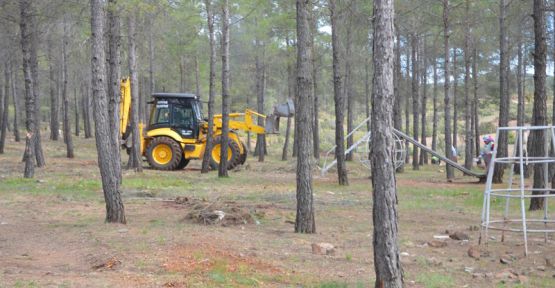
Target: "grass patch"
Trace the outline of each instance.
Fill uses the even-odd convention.
[[[423,273],[418,275],[417,278],[417,282],[418,282],[424,285],[424,287],[429,288],[439,288],[454,287],[454,281],[452,277],[440,273],[436,273],[430,272],[432,273]]]

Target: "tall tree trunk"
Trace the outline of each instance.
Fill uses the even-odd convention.
[[[0,114],[1,119],[0,134],[0,154],[4,153],[6,134],[8,133],[7,129],[8,127],[9,105],[10,83],[10,73],[11,75],[10,67],[8,59],[4,64],[4,73],[5,77],[4,84],[4,93],[2,93],[2,87],[0,87],[0,98],[2,98],[2,103],[3,105],[2,110],[2,114]]]
[[[459,75],[458,74],[458,69],[457,62],[458,60],[457,49],[455,46],[453,49],[453,100],[453,138],[452,142],[453,147],[458,150],[458,135],[459,137],[458,128],[458,79]],[[457,156],[456,154],[452,156]]]
[[[394,44],[394,36],[393,21],[394,15],[393,0],[374,0],[374,16],[373,20],[374,34],[373,58],[375,75],[373,81],[372,142],[371,154],[373,201],[373,241],[374,263],[376,278],[375,287],[380,288],[384,287],[391,288],[403,287],[403,280],[398,243],[398,228],[397,211],[396,182],[392,157],[394,148],[392,128],[392,113],[394,102],[393,88]]]
[[[473,66],[472,70],[472,74],[474,88],[473,95],[473,112],[474,126],[475,148],[476,156],[478,156],[480,152],[480,143],[481,139],[480,137],[479,120],[479,116],[478,114],[479,110],[478,87],[478,65],[477,67],[478,56],[476,42],[473,49],[472,66]]]
[[[449,29],[450,31],[449,22],[449,0],[443,0],[443,21],[444,43],[444,113],[444,121],[445,131],[444,135],[445,141],[445,153],[447,158],[451,159],[453,157],[451,148],[453,145],[452,141],[451,126],[451,97],[449,93],[449,77],[450,79],[449,70],[450,70],[449,63]],[[452,166],[446,165],[446,176],[448,181],[452,181],[454,177],[454,171]]]
[[[465,123],[465,160],[464,165],[466,169],[471,169],[473,164],[473,155],[472,151],[473,143],[473,136],[471,123],[472,113],[472,102],[469,95],[470,77],[470,24],[469,20],[470,14],[470,0],[465,0],[465,21],[464,52],[464,56],[465,74],[464,83]]]
[[[142,164],[140,144],[141,142],[138,124],[139,124],[139,87],[137,71],[136,46],[136,34],[135,30],[136,22],[136,10],[129,11],[128,20],[128,61],[131,86],[131,126],[130,125],[131,130],[132,144],[128,164],[128,169],[133,169],[137,172],[142,172]]]
[[[343,97],[346,102],[347,110],[347,133],[349,133],[353,130],[354,126],[354,112],[353,108],[354,104],[353,77],[352,60],[353,57],[352,52],[353,41],[352,37],[353,21],[352,22],[353,17],[352,12],[354,7],[350,7],[353,9],[345,9],[349,12],[346,16],[346,24],[345,56],[344,54],[345,64],[344,87]],[[353,135],[350,135],[347,139],[347,149],[353,145]],[[353,161],[353,153],[351,152],[346,155],[345,161]],[[354,0],[350,5],[354,5]]]
[[[308,0],[297,0],[296,4],[297,16],[297,90],[298,104],[296,108],[296,113],[295,130],[297,135],[298,147],[296,182],[296,194],[297,206],[295,228],[295,233],[316,233],[316,229],[313,202],[311,165],[310,161],[312,149],[312,145],[311,141],[312,137],[311,113],[313,102],[313,83],[311,67],[312,57],[310,25],[310,16],[311,2]]]
[[[547,125],[547,100],[545,83],[546,79],[546,49],[547,51],[546,36],[545,3],[544,0],[534,0],[533,13],[534,23],[535,49],[533,54],[534,58],[534,98],[533,107],[532,126],[543,126]],[[530,156],[543,157],[546,153],[548,148],[545,143],[546,132],[539,130],[530,132],[532,140]],[[534,164],[533,188],[539,189],[546,188],[544,169],[543,165]],[[544,204],[543,198],[532,198],[530,204],[529,210],[539,210],[543,208]],[[543,194],[543,191],[533,191],[533,195]]]
[[[16,74],[12,68],[10,63],[10,71],[11,71],[10,75],[11,81],[10,80],[11,86],[11,91],[14,109],[14,116],[13,120],[14,126],[13,132],[14,134],[14,138],[15,142],[20,142],[19,123],[19,105],[18,101],[19,97],[17,95],[16,83],[15,83],[17,78]]]
[[[31,70],[32,62],[31,50],[33,49],[33,45],[31,43],[36,36],[32,35],[36,33],[35,26],[35,11],[34,6],[31,0],[19,0],[20,16],[20,32],[23,62],[22,62],[25,84],[25,102],[26,124],[26,137],[24,163],[25,161],[24,178],[33,178],[35,169],[35,150],[34,148],[37,136],[36,131],[36,115],[34,90],[33,87],[35,85]]]
[[[284,144],[282,154],[282,161],[286,161],[288,158],[289,142],[291,131],[291,124],[292,120],[291,117],[288,117]],[[287,82],[288,100],[293,99],[294,95],[294,90],[292,81],[293,77],[293,70],[292,65],[288,59],[287,64],[287,79],[286,84]],[[285,41],[287,51],[289,52],[290,49],[289,38],[287,35]]]
[[[207,22],[209,34],[209,44],[210,48],[209,63],[209,81],[208,116],[208,131],[206,137],[205,151],[203,157],[201,173],[208,173],[210,166],[209,166],[211,154],[213,138],[212,138],[214,122],[214,101],[216,90],[215,84],[216,78],[216,46],[214,34],[214,17],[211,5],[211,0],[204,0],[207,17]],[[250,143],[248,143],[246,147],[250,147]]]
[[[420,60],[422,64],[421,70],[422,88],[421,118],[421,142],[423,145],[427,145],[427,132],[426,128],[427,122],[427,92],[428,84],[427,86],[428,76],[427,70],[428,66],[427,59],[426,43],[426,39],[424,36],[422,43],[421,57]],[[424,150],[420,150],[420,155],[419,164],[421,165],[428,164],[428,154]]]
[[[59,102],[58,95],[56,89],[56,79],[54,65],[55,61],[52,50],[54,45],[51,34],[48,40],[47,51],[47,55],[49,66],[49,76],[50,98],[50,139],[56,142],[59,138]]]
[[[516,126],[524,126],[524,99],[523,82],[523,61],[522,36],[522,32],[517,32],[516,42],[517,48],[517,69],[516,73],[517,95],[518,100],[517,101],[517,122]],[[520,165],[514,165],[514,171],[517,173],[524,173],[524,171],[520,171]],[[518,138],[517,140],[517,147],[521,144]],[[519,150],[517,148],[516,154],[518,156],[520,156]]]
[[[265,45],[257,38],[255,40],[256,52],[255,58],[256,80],[257,107],[257,113],[264,114],[265,83],[266,79],[265,54]],[[265,150],[265,134],[257,134],[257,142],[255,148],[255,156],[258,156],[258,162],[264,162]],[[263,125],[264,121],[263,117],[258,117],[258,125]]]
[[[79,111],[80,109],[78,96],[77,89],[78,88],[74,87],[74,99],[75,125],[75,136],[80,136],[80,116]]]
[[[185,73],[186,67],[185,62],[185,58],[182,54],[182,56],[180,56],[179,70],[180,70],[180,91],[183,92],[187,92],[187,89]]]
[[[418,82],[419,82],[418,60],[417,57],[420,58],[420,57],[417,51],[418,49],[418,39],[414,32],[411,36],[411,55],[412,85],[411,83],[413,105],[412,109],[413,115],[413,139],[418,142],[419,124],[419,118],[420,102]],[[419,170],[419,158],[418,154],[419,150],[416,146],[413,146],[412,160],[412,164],[413,170]]]
[[[109,26],[107,29],[109,34],[108,39],[108,73],[108,100],[109,126],[111,131],[110,138],[110,147],[114,158],[115,171],[119,172],[118,178],[121,184],[122,177],[121,172],[121,153],[120,140],[122,136],[120,134],[120,106],[121,56],[121,23],[117,0],[109,0],[110,9],[107,12]],[[89,125],[94,122],[89,120]],[[87,101],[90,103],[91,99]],[[90,114],[90,108],[88,114]]]
[[[67,35],[68,33],[67,28],[67,24],[64,16],[63,22],[63,26],[62,51],[61,57],[62,73],[62,90],[63,112],[63,131],[64,141],[66,144],[66,154],[67,158],[74,158],[74,149],[72,139],[70,122],[69,117],[70,109],[68,93],[68,79],[67,48],[68,40]]]
[[[201,95],[201,91],[200,80],[199,73],[200,75],[199,68],[198,58],[195,54],[194,58],[195,68],[195,92],[197,96],[200,100],[202,98]]]
[[[438,79],[437,68],[438,64],[437,57],[437,40],[434,40],[434,48],[433,53],[434,57],[433,60],[433,109],[432,132],[432,145],[431,149],[437,152],[438,124],[438,86]]]
[[[509,72],[509,59],[507,53],[507,43],[505,21],[507,4],[505,0],[500,0],[500,12],[499,16],[500,32],[500,66],[499,79],[500,83],[499,122],[498,127],[507,127],[509,119],[509,106],[510,104],[508,76]],[[498,137],[496,158],[508,156],[508,133],[505,131],[500,131]],[[502,183],[505,166],[504,164],[500,164],[494,169],[493,180],[494,183]]]
[[[369,65],[370,65],[370,56],[365,59],[364,71],[365,69],[365,105],[366,119],[371,118],[371,89]],[[394,113],[399,111],[395,111],[395,109],[400,110],[398,99],[398,86],[397,81],[395,81],[394,88],[395,101],[394,108]],[[394,128],[399,129],[397,126],[400,120],[398,115],[394,115]],[[371,130],[371,121],[367,121],[367,131],[370,132]],[[396,80],[398,79],[395,73]],[[398,67],[396,66],[395,70]]]
[[[312,62],[313,93],[313,99],[314,103],[312,111],[313,113],[313,120],[312,124],[313,136],[313,154],[315,159],[319,160],[320,158],[319,116],[319,105],[318,84],[317,80],[318,72],[317,57],[317,53],[315,39],[318,32],[317,23],[317,17],[314,11],[312,11],[311,16],[311,25],[312,39],[311,37],[312,45],[312,53],[313,57]]]
[[[402,116],[401,97],[400,88],[401,82],[403,78],[401,71],[401,38],[400,33],[398,27],[396,27],[396,40],[395,51],[394,84],[394,98],[393,116],[394,128],[403,131]],[[404,172],[404,165],[402,165],[396,169],[396,172]],[[371,131],[371,124],[369,121],[368,126],[368,130]],[[366,77],[369,78],[368,71],[366,72]],[[398,147],[394,146],[395,150]],[[370,89],[367,86],[366,89]],[[368,62],[367,66],[370,65]],[[394,144],[397,145],[397,143]]]
[[[230,35],[229,30],[229,11],[228,0],[223,0],[222,11],[222,26],[221,39],[222,53],[221,51],[222,63],[222,121],[221,154],[220,152],[221,157],[219,165],[218,177],[228,177],[227,160],[228,155],[229,127],[230,96],[229,91],[229,76],[230,72],[229,61],[229,39]]]
[[[333,73],[335,112],[336,119],[335,120],[335,143],[336,145],[335,152],[337,163],[338,181],[340,185],[348,185],[348,180],[345,160],[344,121],[344,106],[343,81],[342,76],[340,71],[341,67],[339,49],[340,43],[337,24],[339,16],[338,15],[338,10],[336,6],[336,0],[329,0],[329,7],[331,15],[332,37]],[[298,115],[296,121],[300,121]],[[299,1],[297,1],[297,5],[299,6]]]
[[[86,85],[82,87],[82,104],[84,124],[85,139],[88,139],[92,137],[91,116],[91,110],[90,108],[91,104],[90,89],[88,85]]]
[[[37,167],[42,167],[46,165],[44,154],[43,155],[42,142],[40,128],[40,121],[41,117],[40,108],[40,96],[39,81],[38,62],[38,58],[37,54],[38,52],[39,38],[37,24],[35,20],[32,27],[31,42],[30,56],[31,58],[30,65],[31,63],[31,76],[33,79],[33,83],[32,87],[35,100],[35,129],[36,138],[34,140],[34,146],[36,163]]]
[[[405,127],[407,134],[410,133],[410,101],[411,93],[406,93],[405,98]],[[410,77],[411,57],[411,55],[409,49],[408,47],[405,57],[406,61],[405,70],[407,77],[407,82]],[[408,164],[410,160],[410,150],[409,141],[405,139],[405,146],[406,150],[405,157],[405,163]],[[407,47],[408,45],[409,41],[407,36]],[[408,87],[408,82],[407,85]]]
[[[92,45],[91,50],[92,90],[94,102],[95,126],[95,132],[96,144],[98,155],[98,163],[102,181],[102,185],[106,204],[106,217],[105,221],[111,223],[126,223],[123,202],[120,195],[121,171],[118,171],[121,167],[112,153],[111,128],[109,122],[110,115],[108,111],[108,101],[105,88],[106,78],[104,42],[103,31],[104,33],[104,5],[102,0],[90,0],[91,6],[91,39]]]

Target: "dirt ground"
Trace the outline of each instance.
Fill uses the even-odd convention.
[[[128,225],[104,224],[104,204],[95,157],[94,140],[78,138],[75,142],[77,159],[66,159],[63,144],[44,139],[47,167],[38,169],[34,179],[22,179],[22,144],[8,140],[6,155],[0,155],[0,287],[372,287],[374,274],[372,246],[372,211],[371,186],[367,171],[354,162],[349,164],[350,186],[341,187],[336,184],[334,172],[322,177],[315,169],[314,186],[317,234],[309,235],[295,234],[293,224],[295,213],[295,161],[279,161],[276,153],[270,155],[264,164],[250,158],[245,165],[225,179],[218,179],[216,173],[199,174],[199,161],[192,161],[184,171],[164,172],[147,169],[141,174],[125,171],[122,189]],[[543,235],[530,235],[530,256],[524,257],[521,234],[507,233],[503,243],[499,232],[490,231],[488,245],[478,246],[480,216],[484,186],[474,179],[458,174],[455,183],[446,183],[442,167],[426,166],[420,171],[412,171],[410,167],[398,174],[399,220],[401,257],[406,287],[555,287],[555,244],[551,237],[545,243]],[[204,203],[221,202],[230,203],[249,213],[251,220],[230,225],[205,225],[187,217],[195,206],[176,202],[177,197],[185,197]],[[321,242],[331,243],[336,247],[333,255],[312,254],[311,244]],[[467,235],[470,240],[438,239],[453,232]],[[494,203],[495,208],[503,207],[502,203]]]

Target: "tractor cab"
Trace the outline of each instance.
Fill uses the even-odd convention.
[[[156,93],[152,95],[154,101],[148,102],[152,105],[149,124],[147,131],[162,128],[169,128],[179,134],[182,138],[191,139],[197,139],[199,135],[201,124],[203,120],[200,101],[196,95],[185,93]]]

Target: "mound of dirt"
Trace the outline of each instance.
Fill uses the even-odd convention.
[[[186,215],[183,220],[205,225],[216,225],[227,226],[251,224],[257,223],[257,219],[263,217],[264,213],[255,209],[248,209],[240,205],[234,201],[221,201],[217,200],[213,202],[208,201],[204,199],[194,199],[187,197],[178,197],[175,201],[176,204],[185,205],[190,210]]]

